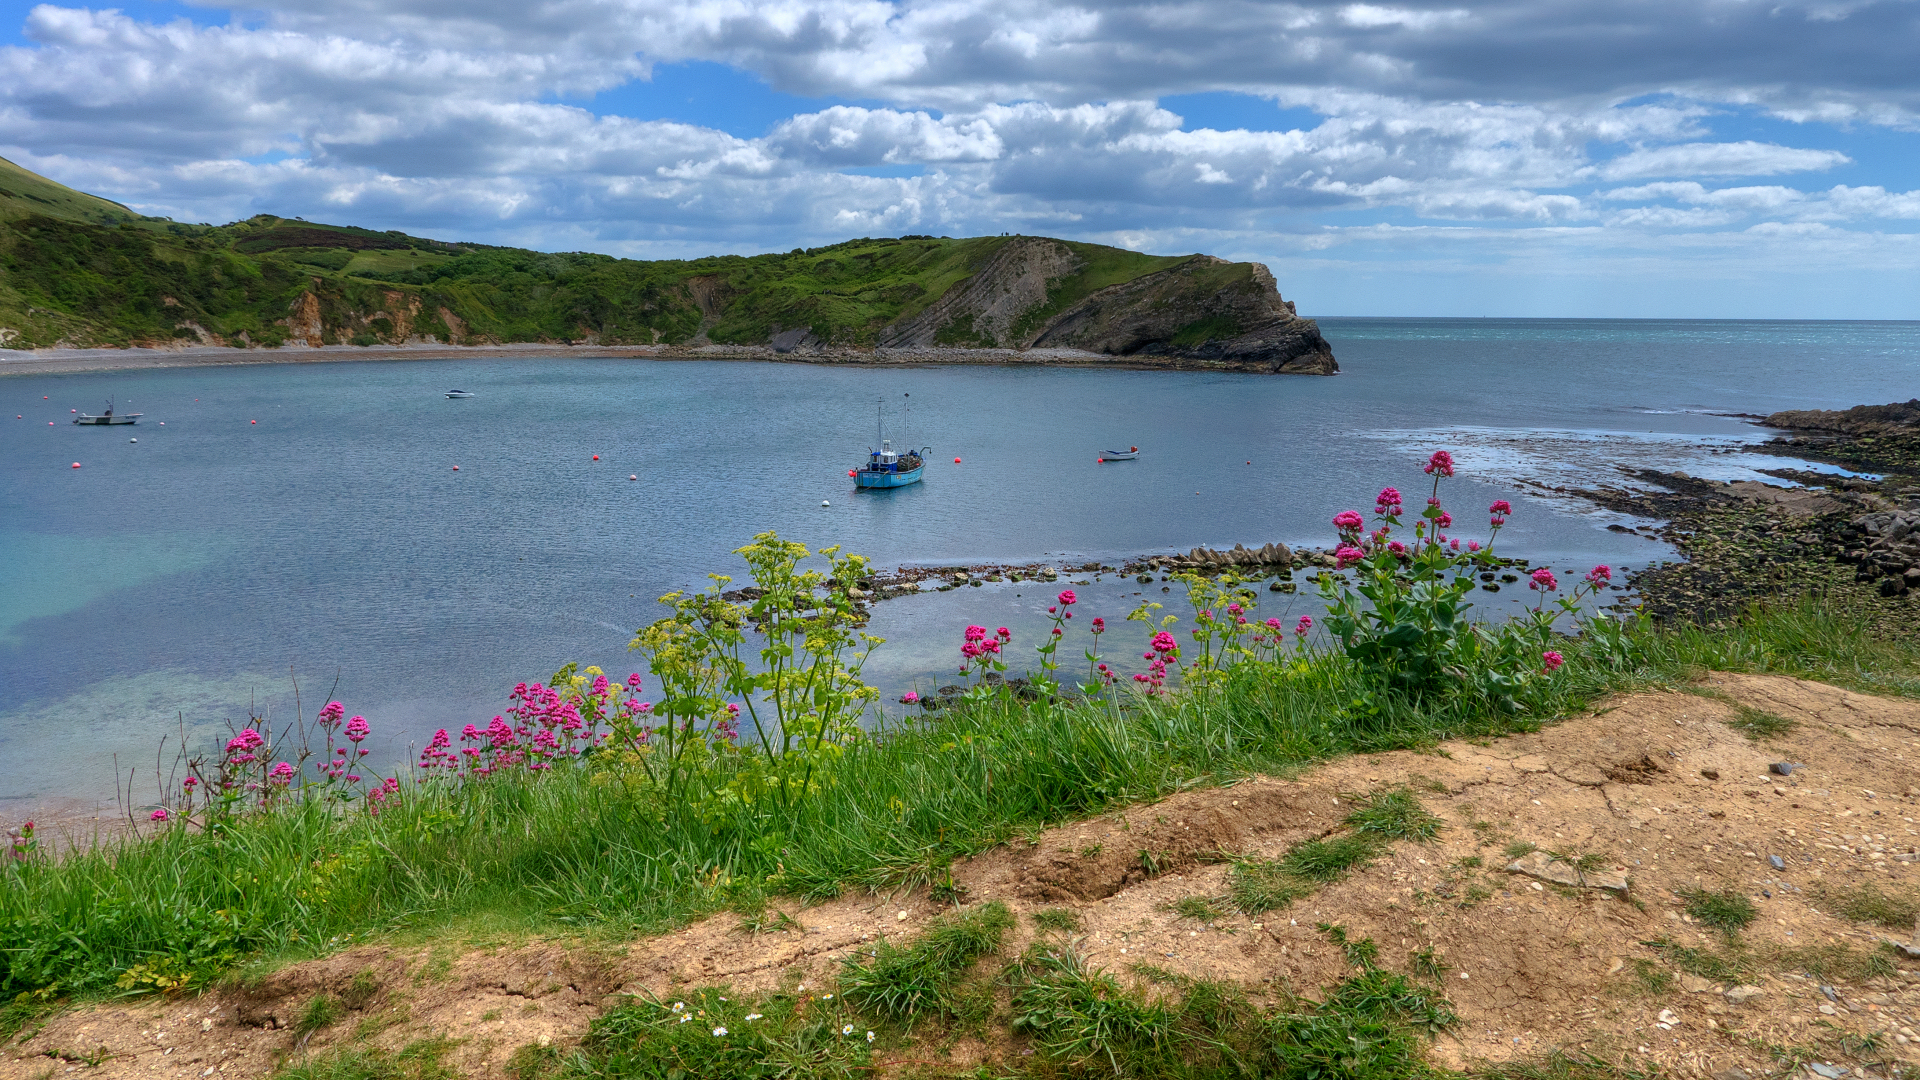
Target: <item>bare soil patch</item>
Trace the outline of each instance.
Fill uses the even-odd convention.
[[[1458,1067],[1573,1050],[1685,1075],[1782,1073],[1775,1049],[1798,1048],[1815,1061],[1920,1060],[1920,961],[1882,945],[1914,934],[1842,917],[1849,895],[1912,896],[1920,855],[1920,703],[1877,698],[1791,678],[1719,674],[1690,689],[1625,696],[1537,734],[1338,760],[1291,778],[1261,777],[1049,830],[953,868],[968,901],[1002,900],[1020,916],[1008,956],[1044,934],[1031,917],[1047,907],[1072,909],[1089,963],[1121,973],[1141,963],[1188,976],[1236,981],[1260,1000],[1316,991],[1348,974],[1340,952],[1314,924],[1335,923],[1378,942],[1382,965],[1440,981],[1462,1020],[1433,1047],[1436,1061]],[[256,984],[173,1000],[140,999],[80,1006],[53,1017],[0,1058],[0,1077],[266,1076],[280,1060],[352,1042],[396,1049],[422,1037],[454,1040],[447,1062],[466,1076],[500,1076],[518,1046],[573,1041],[619,994],[725,983],[743,991],[830,984],[838,961],[882,938],[910,938],[945,908],[922,891],[851,896],[809,907],[784,903],[794,928],[751,935],[728,913],[608,954],[555,941],[492,949],[363,947],[286,968]],[[1184,897],[1209,897],[1224,911],[1231,857],[1278,857],[1298,842],[1332,834],[1361,798],[1406,787],[1447,824],[1433,843],[1395,842],[1370,864],[1279,911],[1193,919],[1171,910]],[[1747,897],[1757,915],[1737,939],[1743,966],[1732,978],[1697,975],[1698,957],[1731,955],[1728,936],[1690,915],[1688,897],[1705,892]],[[1536,849],[1599,880],[1624,875],[1628,891],[1554,884],[1506,868]],[[1019,1052],[1017,1038],[960,1038],[920,1050],[958,1068]],[[300,1020],[321,993],[340,1003],[340,1019],[307,1035]],[[1777,734],[1750,738],[1759,713]]]

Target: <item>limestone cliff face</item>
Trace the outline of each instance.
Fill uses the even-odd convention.
[[[1002,245],[968,277],[917,313],[887,326],[879,337],[881,347],[980,346],[1006,348],[1072,348],[1137,359],[1169,367],[1331,375],[1340,369],[1314,321],[1299,318],[1265,266],[1194,255],[1167,269],[1074,296],[1076,280],[1087,263],[1063,241],[1022,237]]]
[[[1330,375],[1340,370],[1315,321],[1298,318],[1292,304],[1283,300],[1267,267],[1256,263],[1235,263],[1199,254],[1180,266],[1100,290],[1052,320],[1031,344],[1068,346],[1117,355],[1163,357],[1177,367],[1216,367],[1267,372]]]

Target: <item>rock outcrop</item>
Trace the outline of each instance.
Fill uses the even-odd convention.
[[[1155,366],[1330,375],[1340,369],[1314,321],[1302,318],[1279,293],[1273,275],[1259,263],[1235,263],[1198,253],[1169,268],[1097,289],[1069,303],[1063,295],[1087,264],[1067,243],[1048,238],[1018,237],[1001,246],[968,277],[921,310],[888,326],[878,338],[881,348],[925,348],[960,345],[1006,348],[1070,348],[1116,356],[1158,360]]]

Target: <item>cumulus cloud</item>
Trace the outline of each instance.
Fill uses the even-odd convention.
[[[1714,135],[1728,108],[1834,129],[1920,130],[1920,86],[1907,74],[1920,32],[1904,0],[1824,0],[1755,6],[1696,0],[1632,7],[1587,0],[1497,0],[1447,6],[1322,0],[1122,0],[701,0],[265,0],[225,26],[140,20],[115,10],[40,3],[22,21],[28,45],[0,48],[0,154],[152,212],[209,221],[265,210],[538,246],[646,252],[777,248],[865,233],[1049,231],[1136,244],[1228,247],[1255,235],[1271,250],[1383,243],[1390,237],[1548,244],[1585,236],[1634,237],[1672,252],[1682,234],[1764,236],[1784,244],[1920,219],[1920,195],[1873,186],[1843,151]],[[820,100],[751,138],[651,115],[616,115],[570,103],[690,59],[732,65],[746,84]],[[1295,122],[1219,130],[1188,122],[1163,97],[1206,92],[1249,94]],[[1829,171],[1826,190],[1744,181]],[[918,166],[919,176],[857,175],[884,166]],[[1351,214],[1374,215],[1379,232],[1352,231]]]
[[[1802,149],[1752,141],[1722,143],[1696,142],[1664,147],[1636,149],[1607,161],[1595,170],[1603,179],[1612,180],[1678,176],[1757,176],[1828,169],[1851,162],[1846,155],[1837,151]]]

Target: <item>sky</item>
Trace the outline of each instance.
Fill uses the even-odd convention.
[[[653,258],[778,251],[865,236],[1025,234],[1265,262],[1303,315],[1920,319],[1920,0],[1499,0],[1428,4],[1132,0],[270,0],[245,8],[148,0],[97,8],[0,0],[0,157],[151,214],[214,224],[264,212],[460,240]]]

